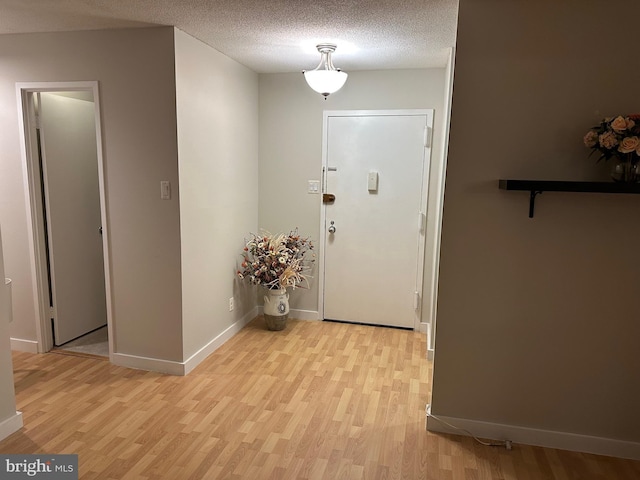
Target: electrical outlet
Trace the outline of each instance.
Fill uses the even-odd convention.
[[[230,297],[229,300],[229,311],[233,311],[234,309],[234,297]]]

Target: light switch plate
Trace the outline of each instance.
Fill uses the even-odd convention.
[[[162,181],[160,182],[161,186],[161,199],[165,200],[169,200],[171,197],[171,189],[170,182],[168,181]]]
[[[320,181],[318,180],[309,180],[308,183],[308,193],[311,194],[319,194],[320,192]]]

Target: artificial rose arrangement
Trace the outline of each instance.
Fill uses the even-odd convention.
[[[621,162],[627,162],[634,166],[640,159],[640,115],[619,116],[612,118],[606,118],[601,121],[600,125],[594,127],[587,132],[583,139],[585,146],[592,149],[591,155],[596,151],[600,153],[598,160],[614,158]]]
[[[287,235],[283,234],[273,235],[264,231],[262,235],[250,234],[251,238],[247,241],[242,255],[243,259],[241,269],[237,270],[237,276],[241,279],[245,279],[255,285],[261,285],[269,289],[303,288],[308,287],[308,272],[312,269],[315,259],[312,242],[307,238],[301,237],[296,229]]]

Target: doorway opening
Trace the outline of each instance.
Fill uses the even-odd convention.
[[[19,114],[22,124],[23,164],[28,195],[27,207],[31,260],[34,283],[39,353],[60,347],[65,348],[70,344],[85,343],[88,337],[95,343],[97,334],[103,339],[98,350],[86,352],[110,357],[113,352],[108,237],[98,89],[98,82],[18,83]]]

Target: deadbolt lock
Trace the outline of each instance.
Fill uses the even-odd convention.
[[[329,194],[325,193],[322,197],[322,200],[324,204],[329,204],[334,202],[335,200],[335,195],[333,194]]]

